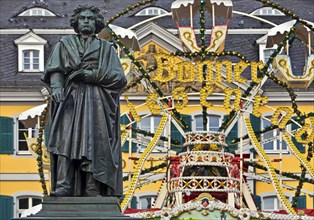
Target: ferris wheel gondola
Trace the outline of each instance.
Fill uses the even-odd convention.
[[[277,70],[277,75],[281,80],[285,82],[293,88],[308,88],[314,79],[314,55],[313,51],[314,38],[314,34],[309,28],[302,24],[297,24],[294,33],[295,37],[301,40],[307,48],[305,59],[305,66],[303,71],[299,74],[293,73],[293,70],[289,54],[289,41],[286,42],[285,49],[273,59],[273,68]],[[285,36],[290,29],[297,23],[293,20],[277,26],[269,30],[267,36],[266,48],[271,48],[275,45],[279,45],[281,41]],[[310,21],[309,23],[313,25]]]
[[[180,38],[183,44],[183,48],[192,52],[200,51],[202,47],[198,46],[197,40],[195,34],[195,30],[193,27],[193,18],[199,10],[200,5],[202,1],[198,0],[190,0],[186,1],[178,0],[173,2],[171,7],[174,21],[176,21],[179,32]],[[212,27],[210,40],[210,44],[207,46],[206,51],[215,52],[219,52],[223,51],[229,21],[232,17],[232,9],[233,5],[231,0],[211,0],[205,3],[204,9],[211,14],[212,18]],[[190,26],[182,26],[180,23],[181,20],[186,18],[190,20]],[[223,24],[217,25],[215,21],[217,18],[223,18],[227,21]]]

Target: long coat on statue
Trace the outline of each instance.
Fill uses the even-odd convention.
[[[122,183],[122,165],[120,131],[120,115],[119,102],[120,92],[126,84],[126,79],[118,57],[111,43],[106,41],[102,41],[95,37],[89,37],[86,43],[77,35],[62,37],[58,42],[48,60],[42,80],[49,86],[51,73],[60,73],[64,75],[65,83],[64,90],[65,96],[64,101],[59,103],[51,102],[50,119],[50,131],[49,140],[47,148],[53,155],[63,155],[75,161],[79,161],[79,166],[81,170],[93,173],[94,179],[111,187],[114,191],[114,195],[121,196],[123,192]],[[81,69],[94,69],[95,78],[94,83],[88,84],[78,80],[74,80],[76,72]],[[52,187],[54,186],[56,167],[52,162]]]

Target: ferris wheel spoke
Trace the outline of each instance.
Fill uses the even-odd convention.
[[[279,181],[270,160],[260,144],[256,136],[255,135],[253,128],[250,122],[249,118],[244,118],[244,122],[248,132],[248,134],[256,151],[263,160],[265,164],[272,183],[275,189],[277,195],[281,202],[282,202],[283,206],[288,213],[292,214],[296,214],[296,212],[292,207],[287,199],[283,193],[279,184]]]
[[[126,195],[121,204],[121,209],[123,213],[126,209],[128,204],[131,200],[134,192],[136,188],[137,182],[138,182],[141,171],[146,159],[153,150],[162,133],[162,132],[165,127],[168,118],[167,114],[164,114],[161,119],[160,123],[155,134],[153,138],[144,151],[138,161],[138,163],[135,169],[135,171],[132,177],[131,183],[127,192],[126,191]]]
[[[283,136],[285,140],[292,152],[297,158],[306,169],[308,171],[312,178],[314,178],[314,170],[312,166],[310,164],[299,151],[294,144],[291,139],[288,135],[289,134],[283,133]]]

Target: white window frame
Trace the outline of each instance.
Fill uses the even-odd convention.
[[[250,15],[261,16],[286,16],[286,15],[277,9],[273,9],[272,7],[264,7],[260,8],[256,10],[249,14],[252,14]]]
[[[154,117],[158,116],[159,117],[161,118],[163,116],[157,115],[151,115],[143,114],[144,112],[142,112],[141,111],[140,117],[142,118],[141,121],[141,122],[137,122],[137,127],[138,129],[142,129],[141,127],[141,123],[144,115],[146,115],[148,116],[144,118],[149,118],[150,120],[150,131],[147,131],[153,133],[157,132],[153,129],[155,129],[155,122]],[[138,153],[142,153],[145,149],[144,146],[138,144],[137,147],[137,151]],[[166,136],[168,129],[168,125],[166,125],[161,135],[164,136]],[[165,153],[158,150],[153,150],[152,153]],[[145,138],[143,134],[143,138],[150,139],[152,139],[152,137],[146,136]],[[142,134],[137,133],[137,138],[139,138]],[[164,146],[166,146],[168,144],[164,142]],[[145,110],[145,114],[146,112]]]
[[[210,116],[220,117],[219,118],[219,126],[223,125],[222,124],[224,113],[216,111],[212,111],[211,109],[210,114],[207,115],[208,119],[207,117],[208,120]],[[195,131],[196,131],[196,117],[201,116],[202,116],[202,112],[201,112],[197,111],[199,112],[194,112],[191,114],[192,124],[192,130]],[[207,129],[209,129],[209,123],[207,123]]]
[[[152,207],[156,201],[156,200],[158,196],[158,193],[156,192],[151,191],[153,192],[145,192],[139,193],[136,195],[137,199],[137,207],[138,209],[142,209],[141,204],[142,206],[141,202],[141,198],[153,197],[157,197],[154,200],[153,202],[152,200]]]
[[[262,37],[255,41],[259,46],[259,60],[263,62],[264,64],[268,61],[265,58],[265,51],[276,50],[278,46],[276,44],[271,48],[266,48],[267,36],[268,35],[265,35]]]
[[[156,16],[164,14],[165,14],[169,13],[165,10],[161,8],[157,7],[148,7],[144,9],[135,14],[135,16]],[[150,13],[151,12],[153,13]]]
[[[19,216],[20,211],[19,210],[18,203],[19,199],[26,198],[33,199],[31,198],[42,199],[43,199],[44,196],[43,193],[37,192],[18,192],[14,194],[13,193],[14,206],[14,210],[13,217],[16,218]],[[21,214],[24,211],[24,210],[20,212]],[[30,204],[29,202],[30,205],[32,203],[32,199]]]
[[[276,49],[274,47],[272,48],[265,48],[263,51],[263,60],[262,60],[265,65],[271,55]],[[270,52],[269,56],[267,55],[266,57],[265,52]],[[273,63],[270,63],[270,67],[272,64]]]
[[[276,211],[280,210],[280,206],[279,201],[276,194],[274,193],[265,193],[261,195],[261,207],[262,211]],[[265,209],[265,204],[264,199],[266,198],[274,198],[274,209]],[[291,204],[293,196],[292,194],[284,193],[284,194]]]
[[[39,66],[40,64],[39,59],[39,55],[40,51],[36,50],[23,50],[23,71],[26,72],[30,71],[31,72],[35,72],[39,71]],[[26,68],[25,65],[26,65],[25,58],[26,58],[25,55],[26,52],[29,52],[29,64],[28,62],[29,68]],[[34,61],[35,58],[38,58],[38,63],[35,63]],[[38,56],[36,57],[34,56],[35,52],[38,52]],[[34,65],[37,64],[38,64],[38,68],[34,68]]]
[[[40,37],[32,32],[28,32],[28,33],[22,36],[14,41],[15,43],[18,47],[18,72],[36,72],[36,73],[45,71],[44,70],[44,46],[47,42],[46,40]],[[39,53],[39,69],[30,69],[25,70],[24,67],[24,51],[29,51],[38,51]]]
[[[37,124],[36,122],[37,128],[31,129],[33,128],[29,128],[21,129],[19,127],[19,122],[25,120],[19,120],[19,118],[18,117],[14,117],[14,143],[15,153],[18,155],[23,155],[27,156],[31,155],[31,152],[28,150],[20,150],[19,144],[20,140],[19,135],[20,130],[25,131],[25,132],[29,138],[37,138],[37,135],[33,136],[33,133],[38,134],[39,126],[39,116],[36,116]]]
[[[261,145],[266,153],[277,154],[280,152],[279,147],[277,144],[279,141],[279,133],[278,129],[274,129],[273,132],[273,136],[277,136],[278,137],[271,142],[273,142],[273,146],[272,150],[267,150],[264,148],[264,144]],[[283,148],[282,153],[287,154],[289,154],[288,145],[289,144],[285,143],[286,145],[286,149],[284,149]],[[272,113],[267,113],[263,115],[263,116],[270,119],[270,117],[274,114]],[[261,118],[261,130],[264,129],[264,118]],[[264,141],[264,134],[261,134],[261,141]],[[286,128],[287,130],[291,130],[290,127],[290,125],[289,124]],[[281,141],[285,142],[284,139]]]
[[[55,14],[48,10],[44,8],[36,7],[32,8],[31,8],[25,11],[24,11],[17,16],[56,16]]]

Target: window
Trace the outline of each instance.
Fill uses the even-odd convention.
[[[40,204],[42,203],[42,198],[40,197],[18,197],[17,200],[17,208],[16,212],[18,217],[21,217],[22,212],[30,208]]]
[[[264,196],[262,200],[262,211],[271,211],[278,210],[282,209],[280,207],[279,201],[277,197],[278,196],[273,195],[271,196]],[[291,203],[291,197],[287,196],[286,197]]]
[[[36,118],[29,118],[25,120],[18,120],[17,118],[17,153],[23,154],[24,153],[28,154],[29,153],[28,146],[27,142],[26,137],[31,138],[37,138],[38,136],[38,116],[34,117]]]
[[[218,131],[219,128],[221,124],[221,121],[220,116],[213,115],[209,115],[208,117],[207,115],[207,128],[205,128],[209,131]],[[202,115],[198,115],[196,116],[195,117],[195,127],[196,131],[203,131],[203,117]]]
[[[48,10],[43,8],[33,8],[29,9],[19,14],[18,16],[55,16],[55,14]]]
[[[36,73],[45,71],[44,70],[44,46],[47,42],[46,40],[40,37],[32,32],[30,32],[13,41],[15,42],[15,43],[18,47],[18,71],[21,72],[36,72]]]
[[[264,57],[263,58],[263,62],[266,63],[275,50],[276,49],[271,49],[273,48],[269,49],[264,49],[263,51]]]
[[[285,14],[280,11],[276,9],[274,9],[270,7],[264,7],[259,9],[258,9],[251,13],[252,15],[261,16],[285,16]]]
[[[157,115],[153,115],[155,116],[151,116],[144,118],[142,118],[140,122],[138,124],[138,128],[145,131],[149,132],[154,133],[156,132],[161,120],[161,116]],[[137,134],[137,139],[140,140],[146,140],[146,142],[149,142],[152,138],[141,134]],[[138,144],[138,149],[140,152],[144,150],[146,146],[143,146],[143,144]],[[163,147],[163,141],[158,141],[157,144],[158,145]],[[161,149],[157,147],[153,152],[160,152]],[[162,135],[165,135],[166,133],[167,128],[165,126],[164,132],[163,130]]]
[[[35,71],[35,70],[39,71],[39,51],[37,50],[26,50],[24,51],[23,52],[23,70],[26,71]]]
[[[265,141],[265,143],[263,145],[264,150],[269,151],[276,151],[280,150],[279,135],[279,133],[277,129],[273,129],[275,130],[267,132],[263,134],[262,135],[263,141]],[[271,122],[265,119],[262,119],[262,129],[263,129],[271,125]],[[283,151],[287,151],[287,145],[285,141],[283,139],[282,144],[282,149]],[[266,117],[270,120],[271,117]]]
[[[157,197],[158,196],[153,196],[149,195],[151,196],[141,196],[139,199],[140,203],[139,201],[140,205],[139,203],[140,207],[138,208],[143,209],[148,209],[152,208],[152,206],[154,203]]]
[[[162,15],[168,13],[166,10],[156,7],[148,7],[150,8],[146,8],[137,13],[135,16],[155,16]]]

